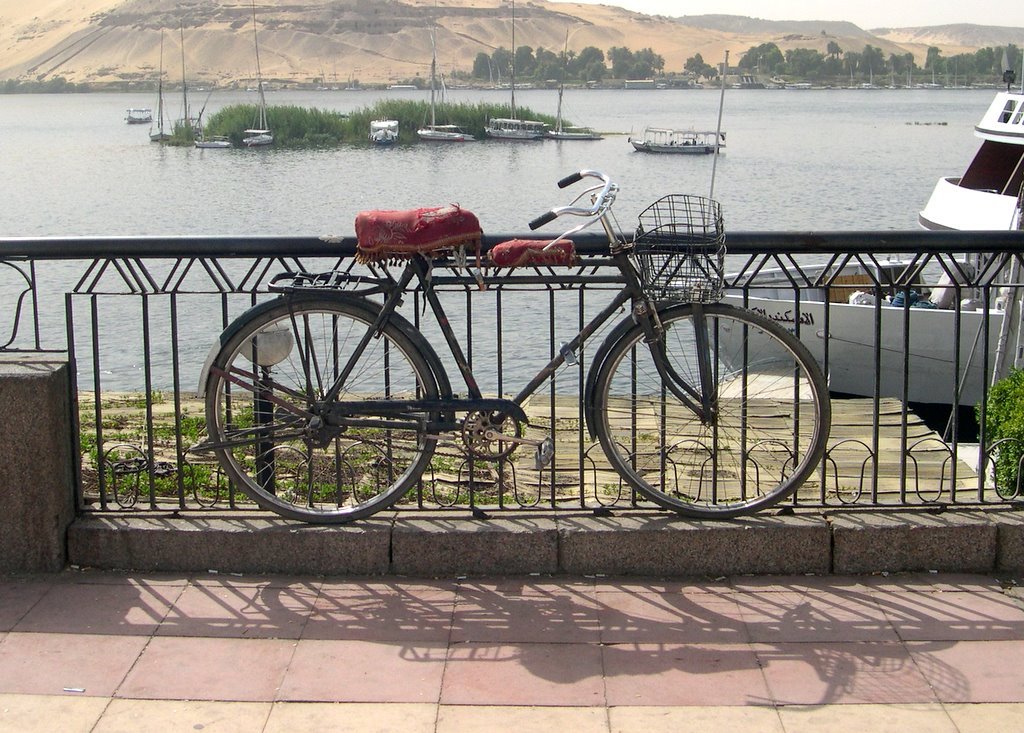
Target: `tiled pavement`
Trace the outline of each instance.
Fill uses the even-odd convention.
[[[761,577],[684,581],[543,578],[434,580],[127,575],[70,571],[61,575],[0,579],[0,731],[403,731],[573,731],[819,731],[1024,731],[1024,606],[1011,582],[985,576]]]

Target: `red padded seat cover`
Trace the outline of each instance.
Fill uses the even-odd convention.
[[[472,247],[478,253],[482,234],[478,219],[473,213],[454,205],[400,211],[378,210],[361,212],[356,216],[355,225],[357,240],[357,258],[361,263],[392,258],[406,258],[417,253],[426,254],[462,246]]]
[[[489,252],[491,261],[495,266],[514,268],[514,267],[535,265],[540,266],[571,266],[579,263],[573,241],[562,239],[553,243],[549,240],[536,240],[514,239],[495,245]]]

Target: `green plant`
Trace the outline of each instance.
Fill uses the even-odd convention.
[[[999,493],[1003,495],[1013,495],[1017,493],[1019,467],[1024,453],[1024,370],[1014,369],[1005,377],[997,382],[990,390],[984,413],[977,407],[980,424],[983,416],[988,449],[998,443],[995,453],[995,475]]]

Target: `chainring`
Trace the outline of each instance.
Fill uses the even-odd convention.
[[[496,412],[475,411],[468,414],[462,422],[462,439],[467,452],[474,457],[490,461],[502,460],[511,454],[519,443],[502,441],[499,437],[489,437],[488,434],[507,435],[518,438],[522,437],[522,424],[513,417]],[[510,429],[514,430],[513,434],[506,431]]]

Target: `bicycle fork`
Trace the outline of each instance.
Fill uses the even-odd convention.
[[[666,331],[653,305],[646,301],[633,310],[642,328],[655,366],[665,388],[698,417],[704,425],[709,425],[714,421],[717,390],[714,371],[711,366],[712,344],[708,332],[708,324],[703,304],[691,304],[697,367],[699,384],[695,387],[682,377],[668,359],[666,345]]]

